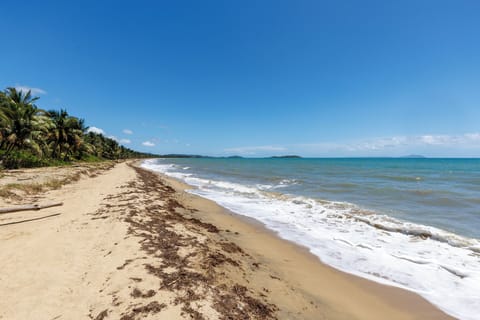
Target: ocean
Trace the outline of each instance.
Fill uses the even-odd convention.
[[[306,247],[324,263],[346,272],[382,283],[399,287],[418,293],[446,312],[461,319],[479,319],[480,311],[480,159],[345,158],[331,159],[295,159],[179,158],[175,159],[154,159],[144,161],[143,166],[181,180],[193,186],[189,192],[212,200],[238,214],[256,219],[283,238]]]

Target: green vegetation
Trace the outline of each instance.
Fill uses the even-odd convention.
[[[97,133],[89,132],[82,119],[69,115],[66,110],[43,110],[37,107],[35,103],[39,97],[33,97],[30,91],[25,92],[12,88],[8,88],[0,93],[0,167],[7,168],[34,167],[69,164],[73,161],[93,161],[151,157],[155,155],[137,152],[120,145],[114,140]]]

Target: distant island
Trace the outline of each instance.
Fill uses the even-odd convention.
[[[212,157],[200,155],[181,154],[180,154],[166,154],[164,155],[160,155],[157,157],[162,158],[212,158]]]
[[[269,158],[276,159],[298,159],[303,157],[296,155],[284,155],[282,156],[273,156]]]

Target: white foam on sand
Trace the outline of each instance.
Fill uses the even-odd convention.
[[[143,163],[144,167],[181,180],[197,188],[188,191],[212,200],[232,211],[261,221],[268,228],[277,232],[281,237],[306,247],[323,262],[341,270],[382,283],[399,287],[418,293],[446,312],[461,319],[470,320],[478,319],[480,312],[480,242],[476,239],[467,238],[432,227],[401,221],[390,217],[361,210],[353,204],[318,200],[302,197],[295,197],[270,191],[265,185],[249,186],[231,182],[202,179],[194,174],[172,164],[160,163],[155,160],[148,160]]]

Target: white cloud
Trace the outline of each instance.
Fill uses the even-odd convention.
[[[113,135],[109,135],[111,136],[108,136],[108,138],[112,139],[121,144],[130,144],[131,142],[131,140],[127,139],[120,139]]]
[[[105,131],[103,129],[92,126],[90,126],[87,131],[88,132],[94,132],[92,133],[100,134],[104,135],[105,133]]]
[[[347,144],[346,147],[348,150],[355,151],[372,150],[370,151],[379,150],[390,149],[399,147],[404,146],[408,144],[408,137],[402,136],[396,136],[392,137],[386,137],[370,139]]]
[[[29,91],[31,91],[32,96],[33,95],[37,95],[42,94],[44,95],[48,93],[45,90],[38,88],[17,85],[15,88],[16,90],[21,91],[25,93]]]
[[[230,153],[234,153],[248,155],[253,155],[258,153],[259,152],[273,152],[284,151],[288,150],[284,147],[278,146],[253,146],[249,147],[242,147],[230,148],[224,149],[224,151]]]
[[[420,144],[430,145],[434,146],[457,147],[480,147],[480,133],[466,133],[461,135],[425,135],[414,137],[417,141],[414,141]]]
[[[473,142],[478,141],[480,141],[480,133],[468,133],[464,135],[466,139],[467,139]]]
[[[123,129],[123,133],[130,135],[134,134],[133,133],[133,131],[129,129]]]
[[[131,142],[131,140],[127,139],[120,139],[118,142],[122,144],[130,144]]]
[[[376,138],[359,140],[346,142],[301,144],[293,145],[296,147],[320,151],[348,151],[352,152],[371,151],[379,151],[397,149],[407,149],[411,147],[469,147],[476,146],[480,147],[480,133],[467,133],[469,134],[457,135],[430,135],[432,134],[413,136],[399,136]]]
[[[444,145],[454,143],[460,138],[459,136],[439,135],[423,135],[417,138],[421,144],[422,143],[429,145]]]
[[[150,141],[146,141],[142,142],[143,147],[144,146],[151,147],[155,146],[155,143],[154,143]]]
[[[288,150],[288,154],[296,154],[308,156],[334,156],[401,156],[411,154],[423,154],[429,156],[467,156],[480,157],[480,132],[453,135],[441,134],[430,134],[406,136],[396,136],[333,142],[306,143],[302,144],[293,144],[281,146],[259,146],[230,148],[224,149],[225,152],[249,156],[270,154],[281,151],[284,152]]]

